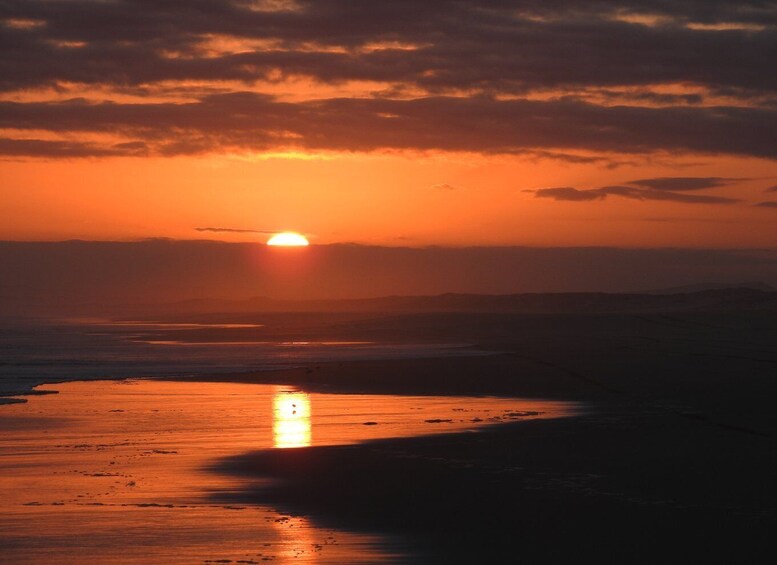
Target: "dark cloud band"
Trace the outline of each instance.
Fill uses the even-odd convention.
[[[467,151],[487,153],[519,153],[540,149],[583,150],[597,152],[641,153],[662,150],[743,155],[777,159],[777,109],[721,107],[709,108],[681,108],[605,107],[573,100],[499,100],[488,97],[435,97],[411,100],[341,98],[297,103],[280,102],[268,96],[248,92],[208,96],[194,103],[90,104],[80,100],[65,102],[0,102],[0,128],[121,134],[131,141],[130,145],[111,145],[109,150],[134,154],[144,150],[161,155],[176,155],[218,151],[262,151],[280,146],[325,151],[372,151],[381,149]],[[60,149],[36,141],[43,156]],[[32,153],[33,141],[26,140],[26,150]]]
[[[154,99],[155,103],[11,102],[0,103],[0,127],[17,130],[37,129],[55,133],[104,132],[125,138],[123,143],[72,142],[15,135],[0,142],[0,154],[11,156],[69,157],[125,155],[176,155],[229,150],[254,151],[286,145],[304,149],[362,151],[405,149],[515,153],[583,150],[591,153],[678,151],[777,158],[777,77],[772,64],[777,48],[777,2],[760,0],[632,0],[579,2],[570,0],[449,0],[365,2],[358,0],[259,2],[244,0],[193,0],[189,2],[157,2],[149,0],[43,0],[34,2],[0,2],[0,88],[11,98],[35,88],[91,90],[95,98],[123,93]],[[376,84],[371,99],[362,94],[292,103],[256,93],[265,85],[300,76],[347,91],[352,80]],[[187,103],[159,102],[174,92]],[[680,93],[660,90],[670,84]]]

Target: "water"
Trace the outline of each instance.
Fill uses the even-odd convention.
[[[260,324],[206,324],[135,322],[113,322],[93,320],[6,324],[0,325],[0,397],[28,391],[39,384],[67,380],[145,376],[162,376],[253,371],[317,362],[368,359],[383,359],[456,355],[471,355],[475,352],[450,344],[387,344],[353,341],[319,341],[307,339],[304,332],[291,339],[277,339],[257,338],[252,332]],[[193,329],[218,340],[207,341],[191,339]],[[225,339],[225,331],[239,339]]]
[[[574,407],[564,403],[520,399],[317,394],[282,386],[245,384],[127,380],[123,381],[84,381],[41,386],[40,390],[59,393],[32,397],[29,402],[0,408],[0,538],[1,563],[196,563],[219,562],[246,563],[353,563],[412,562],[400,540],[321,528],[306,517],[285,515],[265,505],[224,505],[219,496],[263,481],[262,477],[238,478],[208,470],[222,458],[262,449],[284,449],[349,444],[372,439],[474,430],[493,423],[534,418],[561,417],[570,414]]]
[[[264,449],[292,449],[353,443],[375,439],[474,430],[486,425],[518,419],[565,416],[572,408],[565,404],[515,399],[313,394],[284,386],[126,379],[130,377],[170,376],[264,370],[330,361],[405,358],[480,354],[454,344],[392,344],[310,338],[304,331],[266,331],[261,324],[223,324],[87,321],[81,320],[1,325],[0,336],[0,403],[0,448],[0,563],[210,563],[376,563],[412,560],[399,539],[321,528],[307,517],[285,515],[268,506],[223,504],[228,495],[267,480],[239,478],[211,471],[220,459]],[[12,395],[29,393],[34,387],[37,394],[20,403]]]

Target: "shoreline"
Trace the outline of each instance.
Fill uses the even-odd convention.
[[[167,380],[277,384],[298,386],[312,392],[330,392],[340,394],[407,394],[425,396],[485,396],[539,398],[574,401],[592,401],[618,393],[608,389],[606,385],[592,384],[557,367],[552,367],[540,361],[523,358],[508,352],[491,352],[487,355],[418,357],[414,358],[314,362],[301,366],[252,371],[224,373],[209,373],[181,376],[153,377]]]
[[[226,372],[166,377],[161,380],[288,384],[313,392],[462,396],[504,396],[579,402],[594,408],[572,418],[530,421],[494,426],[480,432],[373,441],[353,446],[316,447],[232,454],[207,465],[211,472],[248,480],[246,486],[213,496],[227,504],[264,504],[310,517],[315,523],[338,525],[350,530],[401,536],[428,562],[452,563],[523,559],[533,563],[752,563],[777,560],[772,538],[777,526],[777,416],[774,412],[777,320],[770,316],[698,314],[681,317],[510,317],[474,316],[403,318],[370,322],[385,336],[432,336],[445,341],[466,340],[491,355],[294,363],[298,367],[248,372]],[[339,337],[365,330],[361,326],[333,333]],[[257,488],[261,476],[274,479]]]

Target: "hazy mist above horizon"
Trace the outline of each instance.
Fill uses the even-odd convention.
[[[279,299],[327,299],[364,298],[395,295],[431,295],[447,293],[502,294],[529,292],[631,292],[702,283],[740,283],[757,281],[777,285],[777,251],[762,250],[579,248],[493,247],[382,247],[345,244],[278,249],[259,244],[164,240],[160,239],[134,242],[65,241],[61,242],[0,242],[0,314],[21,314],[52,315],[88,311],[91,307],[136,304],[156,304],[203,298],[238,300],[261,296]]]

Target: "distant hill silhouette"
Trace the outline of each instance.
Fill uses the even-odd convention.
[[[393,296],[365,299],[319,300],[276,300],[264,297],[233,301],[212,299],[194,300],[158,305],[133,306],[127,314],[171,316],[190,314],[231,314],[301,312],[384,313],[419,313],[452,312],[542,314],[594,314],[710,310],[777,310],[777,292],[751,288],[727,287],[685,292],[619,293],[530,293],[499,295],[461,294],[450,293],[432,296]]]
[[[624,303],[654,305],[655,300],[597,297],[596,292],[654,294],[647,289],[669,289],[669,294],[701,290],[726,290],[717,286],[677,287],[707,281],[740,285],[739,281],[758,281],[777,286],[777,249],[713,249],[576,247],[572,248],[500,247],[387,247],[343,244],[315,245],[301,249],[274,249],[262,244],[172,240],[148,240],[131,242],[89,241],[33,242],[0,241],[0,316],[48,317],[97,316],[140,311],[130,305],[161,305],[173,312],[255,311],[312,308],[328,310],[472,310],[545,311],[549,309],[620,309]],[[277,303],[257,296],[290,301],[318,301]],[[554,293],[582,293],[563,296]]]
[[[763,282],[745,282],[743,283],[707,283],[677,286],[668,288],[645,291],[646,294],[676,294],[691,293],[710,290],[743,289],[749,289],[758,290],[766,292],[773,292],[776,290],[774,287]]]

